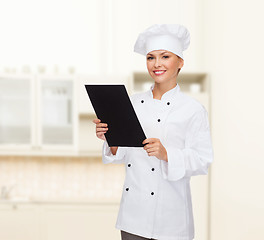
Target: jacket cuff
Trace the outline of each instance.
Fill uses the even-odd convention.
[[[182,151],[182,150],[176,148],[166,147],[167,155],[168,162],[163,160],[161,160],[161,169],[164,180],[165,179],[169,181],[176,181],[184,177],[185,173],[185,167],[184,154]]]
[[[102,160],[104,164],[113,163],[125,163],[125,154],[126,150],[125,147],[118,147],[117,151],[115,155],[113,155],[109,146],[106,140],[105,140],[102,147]]]

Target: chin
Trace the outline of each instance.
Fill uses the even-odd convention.
[[[166,82],[166,79],[155,79],[157,78],[154,79],[156,83],[160,84]]]
[[[156,80],[158,82],[163,82],[167,80],[168,78],[162,76],[158,77],[160,76],[154,76],[156,75],[152,76],[152,78]]]

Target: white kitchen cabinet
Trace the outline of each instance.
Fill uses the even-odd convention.
[[[23,239],[30,240],[73,240],[71,239],[85,240],[90,239],[103,240],[107,239],[116,240],[120,240],[120,231],[115,228],[116,219],[119,207],[119,203],[64,203],[41,202],[35,203],[28,202],[24,203],[9,203],[0,203],[0,240],[19,240]]]
[[[0,149],[3,154],[14,154],[15,149],[17,154],[34,154],[43,152],[43,150],[70,151],[77,150],[78,136],[77,134],[78,120],[76,85],[75,77],[70,75],[63,76],[57,75],[39,75],[0,74]]]
[[[0,145],[22,146],[24,147],[28,146],[32,143],[34,135],[31,127],[35,120],[32,117],[34,110],[34,106],[33,102],[34,98],[33,94],[34,90],[34,84],[32,76],[13,76],[1,75],[0,78]]]
[[[0,240],[19,240],[23,239],[30,240],[36,240],[40,239],[39,236],[39,220],[38,207],[33,204],[27,205],[29,204],[21,204],[12,203],[8,204],[0,204]]]
[[[77,150],[77,131],[78,121],[77,100],[76,87],[77,85],[74,77],[68,76],[38,76],[38,87],[37,91],[38,103],[39,106],[37,114],[39,132],[37,141],[38,145],[42,147],[42,149],[73,149]]]
[[[94,204],[90,205],[86,204],[85,205],[81,204],[82,205],[43,205],[41,211],[40,217],[41,225],[41,232],[42,240],[69,240],[76,239],[80,240],[95,239],[100,240],[109,239],[116,240],[120,239],[120,232],[115,229],[115,224],[117,216],[118,208],[118,204]]]

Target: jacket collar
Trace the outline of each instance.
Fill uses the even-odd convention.
[[[175,87],[169,90],[162,95],[161,100],[157,99],[155,99],[153,98],[153,94],[152,90],[154,89],[155,83],[153,83],[150,88],[148,92],[149,97],[154,101],[164,102],[167,101],[172,100],[172,98],[176,97],[177,93],[181,92],[180,91],[180,87],[178,83],[177,84]]]

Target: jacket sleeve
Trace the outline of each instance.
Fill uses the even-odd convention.
[[[125,159],[126,147],[118,147],[117,151],[115,155],[113,155],[109,146],[106,140],[105,140],[102,147],[102,160],[104,164],[112,163],[116,164],[121,163],[125,163]]]
[[[208,118],[208,114],[204,106],[203,109],[194,114],[191,118],[189,123],[188,123],[186,136],[185,141],[185,147],[182,149],[174,147],[172,143],[166,147],[168,162],[162,160],[161,163],[162,174],[164,178],[170,181],[176,181],[184,177],[189,177],[197,175],[205,175],[208,173],[208,169],[213,160],[213,151],[210,130],[209,122]]]

